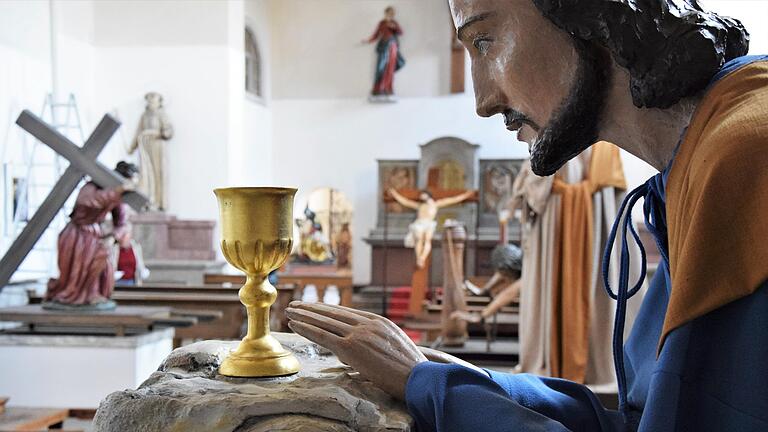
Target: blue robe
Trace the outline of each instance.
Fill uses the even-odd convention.
[[[669,333],[657,358],[657,350],[671,290],[664,226],[664,189],[669,168],[627,196],[629,207],[641,197],[646,198],[646,220],[662,251],[663,259],[651,282],[629,338],[623,346],[621,339],[613,338],[619,388],[620,411],[606,410],[587,387],[566,380],[523,374],[512,375],[487,370],[487,375],[458,365],[424,362],[414,368],[407,383],[406,402],[418,431],[466,431],[470,432],[533,431],[768,431],[768,282],[764,283],[756,292],[693,320]],[[626,283],[617,290],[618,305],[616,333],[622,335],[623,308],[632,291]],[[714,79],[719,79],[741,66],[766,57],[746,57],[730,61]],[[628,214],[613,227],[624,226],[631,235]]]

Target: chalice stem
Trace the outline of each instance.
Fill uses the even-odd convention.
[[[266,278],[262,276],[256,276],[246,275],[246,282],[240,291],[239,296],[242,303],[246,306],[247,316],[247,333],[245,339],[252,340],[260,339],[268,335],[270,331],[269,326],[269,309],[274,300],[274,295],[269,295],[276,291]]]
[[[269,307],[246,307],[248,315],[248,326],[246,338],[251,339],[258,339],[267,336],[269,328]]]

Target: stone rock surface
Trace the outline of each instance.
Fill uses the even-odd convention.
[[[218,366],[226,355],[237,347],[238,341],[203,341],[174,350],[163,363],[138,389],[115,392],[102,401],[94,420],[94,431],[226,431],[249,432],[284,431],[312,432],[385,431],[410,431],[412,422],[404,405],[366,381],[325,349],[297,335],[273,333],[286,349],[293,351],[302,365],[302,370],[294,376],[271,378],[234,378],[218,375]]]

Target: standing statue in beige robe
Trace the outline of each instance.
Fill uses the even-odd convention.
[[[522,372],[559,377],[611,390],[617,384],[612,364],[611,338],[614,316],[612,301],[605,293],[599,271],[611,221],[615,219],[626,186],[618,148],[606,142],[600,142],[570,161],[553,176],[540,177],[533,174],[529,161],[525,162],[514,184],[510,208],[521,210],[523,266],[520,300],[520,362],[517,368]],[[632,299],[627,316],[627,329],[631,327],[643,294]],[[640,272],[639,250],[633,249],[631,277],[636,279]],[[619,277],[613,270],[608,278],[615,284]],[[617,259],[615,250],[611,259]]]
[[[139,153],[140,176],[139,181],[139,190],[146,194],[150,201],[151,210],[161,210],[166,209],[164,172],[165,168],[165,142],[173,137],[173,128],[163,109],[163,98],[159,93],[151,92],[145,95],[146,108],[141,118],[136,135],[129,149],[129,154],[133,154],[137,149]]]

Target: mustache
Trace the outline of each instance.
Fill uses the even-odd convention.
[[[534,131],[539,132],[541,128],[537,123],[521,112],[511,108],[507,108],[507,109],[503,111],[504,123],[508,129],[518,129],[524,125],[530,126]]]

